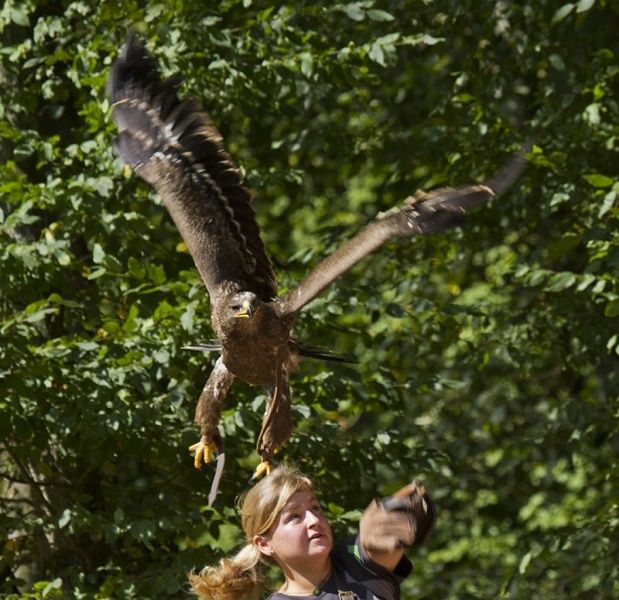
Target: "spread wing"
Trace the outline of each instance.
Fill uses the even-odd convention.
[[[392,238],[445,231],[462,223],[464,214],[473,207],[485,202],[494,195],[503,191],[513,183],[522,171],[526,162],[522,154],[516,154],[504,169],[482,185],[469,185],[456,188],[443,188],[426,193],[422,192],[406,199],[401,207],[397,207],[386,213],[380,214],[354,237],[317,265],[297,287],[276,301],[276,309],[278,314],[283,317],[295,315],[338,277],[358,262]]]
[[[194,99],[180,101],[176,93],[181,80],[176,77],[162,80],[156,65],[139,40],[130,33],[118,59],[114,63],[108,85],[113,108],[113,115],[121,133],[113,145],[120,157],[159,192],[190,252],[212,299],[224,291],[250,290],[256,293],[263,300],[269,300],[277,295],[275,275],[261,239],[248,191],[244,186],[238,169],[224,148],[221,135]]]

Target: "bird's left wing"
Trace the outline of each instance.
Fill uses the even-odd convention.
[[[526,162],[523,153],[518,153],[505,167],[483,185],[470,185],[454,188],[442,188],[427,193],[421,192],[406,199],[402,205],[379,215],[355,236],[329,256],[319,263],[297,287],[275,301],[276,312],[283,318],[296,315],[303,307],[317,296],[338,277],[387,241],[393,238],[445,231],[461,224],[465,213],[472,208],[486,201],[494,195],[503,191],[513,183],[522,171]]]
[[[114,63],[108,85],[115,120],[121,133],[113,145],[120,157],[159,192],[188,248],[212,298],[217,296],[228,283],[246,290],[252,290],[264,300],[269,300],[276,295],[275,275],[261,239],[248,191],[243,185],[240,172],[224,148],[221,135],[195,100],[180,100],[176,94],[181,79],[174,77],[162,81],[156,63],[147,53],[142,42],[131,32],[120,54]]]

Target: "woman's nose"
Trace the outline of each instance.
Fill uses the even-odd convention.
[[[319,517],[313,511],[309,510],[306,513],[306,522],[311,525],[311,524],[315,524],[319,522]]]

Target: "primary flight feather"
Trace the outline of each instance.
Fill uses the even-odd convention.
[[[463,214],[511,185],[523,169],[524,158],[517,154],[505,168],[485,184],[440,189],[408,197],[401,206],[379,215],[355,236],[316,266],[300,284],[285,295],[278,297],[275,273],[262,241],[248,190],[244,186],[238,169],[224,147],[222,136],[194,99],[180,100],[177,93],[180,78],[162,80],[156,64],[135,35],[130,34],[112,69],[108,85],[115,120],[121,133],[114,143],[114,150],[137,174],[157,190],[188,248],[210,296],[212,325],[218,340],[201,348],[221,352],[196,406],[196,421],[200,427],[201,440],[191,447],[196,467],[211,460],[213,453],[221,451],[218,423],[224,400],[235,378],[268,388],[267,404],[257,445],[262,462],[258,470],[268,469],[274,452],[289,439],[292,429],[288,375],[304,356],[337,361],[337,356],[292,339],[290,333],[298,312],[343,273],[387,241],[393,238],[445,231],[461,223]]]

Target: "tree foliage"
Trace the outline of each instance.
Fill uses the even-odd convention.
[[[302,316],[294,331],[299,338],[356,355],[356,366],[305,364],[293,381],[296,433],[281,454],[315,477],[337,533],[353,529],[359,512],[374,494],[388,494],[414,476],[425,478],[439,506],[439,523],[428,549],[415,556],[416,571],[403,589],[406,598],[610,598],[619,596],[619,412],[618,389],[619,318],[618,8],[611,0],[549,1],[362,0],[343,3],[178,0],[171,3],[7,0],[1,10],[0,117],[0,398],[1,512],[0,593],[9,598],[183,598],[187,570],[213,562],[241,542],[234,505],[258,459],[253,450],[264,399],[263,390],[235,384],[221,422],[229,461],[216,507],[205,506],[211,471],[195,472],[186,448],[196,440],[193,407],[214,359],[185,352],[183,345],[211,337],[208,298],[183,244],[155,193],[124,170],[110,148],[114,134],[104,83],[127,30],[133,26],[147,41],[166,74],[184,73],[184,92],[198,97],[216,122],[253,191],[260,224],[284,290],[370,218],[419,189],[479,180],[495,171],[526,138],[533,142],[528,170],[514,189],[473,215],[462,231],[389,245],[333,285]]]

